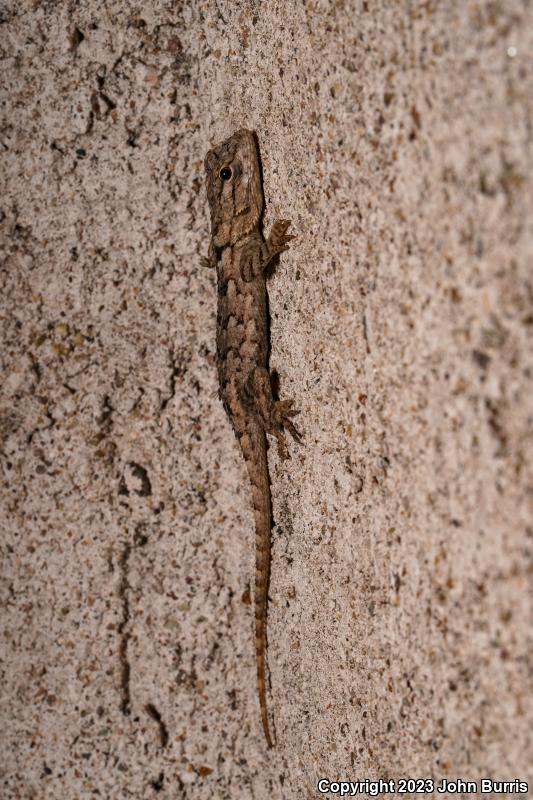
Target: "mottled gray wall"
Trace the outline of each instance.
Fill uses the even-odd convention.
[[[1,795],[9,800],[41,798],[315,798],[317,778],[422,777],[533,779],[531,655],[533,304],[532,80],[533,10],[528,1],[377,0],[130,2],[22,0],[5,8],[1,28],[3,98],[2,285],[2,694]],[[260,726],[255,686],[250,581],[253,571],[253,531],[245,469],[216,392],[214,275],[199,264],[209,242],[202,161],[208,147],[242,126],[256,129],[263,153],[267,229],[275,217],[291,217],[297,238],[270,281],[273,366],[280,375],[282,394],[296,398],[305,442],[285,464],[270,450],[275,519],[269,626],[270,700],[278,746],[267,753]]]

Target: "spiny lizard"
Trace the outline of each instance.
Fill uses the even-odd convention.
[[[274,258],[288,249],[288,242],[294,237],[287,234],[290,220],[279,220],[274,223],[269,237],[265,241],[261,232],[261,219],[264,203],[258,147],[254,132],[242,129],[208,152],[205,159],[207,194],[211,216],[211,239],[206,264],[217,269],[218,303],[216,344],[220,397],[241,447],[251,484],[256,536],[255,603],[255,623],[257,678],[262,725],[268,745],[272,746],[266,702],[266,624],[270,566],[271,498],[267,456],[267,433],[277,437],[279,455],[286,458],[285,429],[298,441],[301,437],[290,418],[296,414],[291,400],[276,401],[273,397],[268,366],[269,345],[268,306],[265,272]]]

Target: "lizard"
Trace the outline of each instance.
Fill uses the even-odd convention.
[[[288,249],[288,242],[295,237],[287,233],[291,220],[276,220],[267,239],[262,236],[261,225],[264,201],[259,151],[255,133],[241,128],[221,144],[210,149],[205,158],[206,187],[211,220],[211,236],[208,255],[202,262],[216,270],[218,295],[216,340],[219,395],[240,445],[250,481],[255,527],[255,576],[254,593],[255,647],[258,695],[262,725],[268,746],[273,746],[269,725],[266,696],[266,659],[268,590],[270,573],[272,510],[270,481],[267,456],[267,433],[276,436],[280,458],[289,457],[284,435],[287,430],[298,443],[302,437],[290,418],[298,413],[293,407],[293,400],[274,400],[268,367],[269,347],[269,330],[266,273],[275,258]]]

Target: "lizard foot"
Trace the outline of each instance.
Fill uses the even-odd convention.
[[[291,224],[291,220],[277,220],[273,225],[267,241],[268,255],[269,260],[286,251],[289,246],[288,242],[296,237],[286,233]]]
[[[300,412],[292,407],[293,400],[284,400],[282,401],[276,401],[273,403],[271,416],[272,426],[271,432],[276,436],[278,445],[278,453],[281,459],[286,459],[290,457],[288,451],[285,440],[285,430],[289,431],[294,440],[301,444],[302,435],[295,426],[291,419]]]

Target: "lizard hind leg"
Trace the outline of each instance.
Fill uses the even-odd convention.
[[[293,400],[276,401],[273,397],[270,376],[266,368],[257,366],[251,373],[248,383],[248,388],[264,427],[265,432],[276,437],[278,448],[278,453],[281,459],[285,459],[289,457],[284,434],[288,431],[297,442],[301,441],[302,436],[290,419],[299,413],[293,406]]]
[[[273,421],[277,429],[283,432],[287,429],[294,440],[300,443],[302,438],[302,434],[298,430],[290,418],[300,414],[299,410],[293,408],[293,399],[278,401],[274,401],[273,405],[272,414]]]

